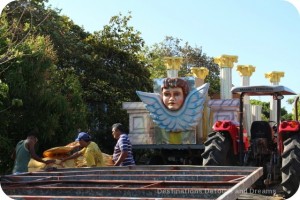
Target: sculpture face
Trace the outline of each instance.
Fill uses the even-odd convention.
[[[182,88],[178,87],[173,87],[175,88],[163,88],[162,91],[162,100],[165,106],[170,110],[179,110],[183,104],[185,99]]]

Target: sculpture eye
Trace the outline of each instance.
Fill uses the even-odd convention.
[[[181,93],[179,92],[174,92],[174,96],[179,97],[177,96],[181,96]]]
[[[166,97],[169,97],[171,95],[170,92],[165,92],[162,94]]]

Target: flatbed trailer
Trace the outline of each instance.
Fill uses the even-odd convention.
[[[1,187],[5,194],[14,199],[123,199],[159,199],[163,200],[170,199],[218,199],[231,200],[236,199],[248,189],[263,173],[263,167],[231,166],[217,166],[169,165],[165,166],[145,165],[135,165],[137,166],[119,167],[76,168],[53,169],[50,171],[42,171],[32,172],[15,175],[5,175],[1,177]]]

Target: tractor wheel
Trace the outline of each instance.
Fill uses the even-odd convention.
[[[208,140],[204,143],[205,147],[204,153],[201,154],[201,155],[203,159],[203,166],[210,165],[217,165],[222,166],[231,165],[232,163],[233,151],[232,153],[231,141],[230,137],[225,135],[221,132],[213,132],[208,135]]]
[[[281,170],[282,174],[282,182],[281,184],[286,194],[287,199],[297,192],[299,186],[300,176],[300,135],[294,135],[285,141],[284,142],[284,150],[282,154],[282,166]]]

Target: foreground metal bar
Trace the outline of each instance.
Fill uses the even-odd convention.
[[[20,174],[21,175],[6,175],[1,177],[1,186],[4,192],[12,198],[17,199],[85,199],[89,198],[100,199],[178,199],[235,199],[255,182],[263,173],[262,167],[216,166],[207,167],[199,166],[133,166],[131,167],[111,167],[89,168],[80,168],[58,169],[54,171],[45,172],[45,171]]]

